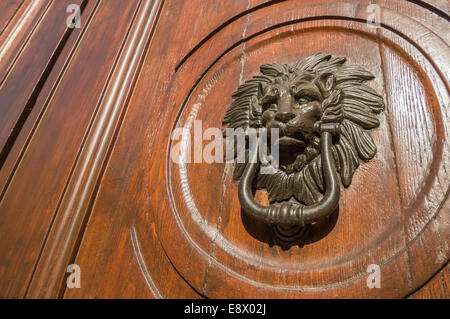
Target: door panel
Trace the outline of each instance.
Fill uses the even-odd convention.
[[[138,233],[147,234],[146,225],[155,223],[158,236],[169,258],[184,279],[200,294],[210,297],[325,297],[333,296],[396,297],[405,296],[419,284],[419,278],[432,275],[446,260],[434,259],[428,275],[424,275],[425,247],[416,246],[418,241],[427,242],[438,234],[425,232],[433,215],[442,209],[428,210],[421,187],[439,179],[438,174],[427,174],[431,165],[443,165],[438,148],[447,146],[429,146],[443,141],[435,138],[444,128],[439,100],[445,105],[448,95],[443,88],[445,84],[423,54],[421,43],[411,46],[409,35],[397,30],[372,29],[359,21],[366,14],[364,5],[317,4],[303,2],[301,12],[295,2],[287,2],[259,9],[225,26],[179,65],[173,79],[167,86],[165,99],[156,97],[157,110],[142,111],[142,105],[150,99],[149,78],[135,91],[125,122],[143,123],[157,113],[156,127],[142,128],[143,144],[133,162],[134,171],[118,175],[132,175],[128,193],[140,192],[140,200],[133,199],[127,204],[135,211],[147,211],[142,217],[138,216],[132,227]],[[257,73],[259,65],[267,61],[290,62],[320,50],[348,57],[349,61],[362,65],[377,76],[372,87],[383,93],[388,107],[380,126],[373,134],[379,150],[376,159],[365,165],[356,176],[350,188],[345,190],[338,213],[316,230],[308,244],[285,251],[268,243],[269,234],[267,230],[251,221],[241,212],[237,196],[237,184],[231,180],[232,165],[216,164],[187,164],[183,168],[169,161],[170,133],[174,127],[189,127],[192,133],[194,120],[202,119],[204,127],[220,127],[232,94],[241,81]],[[380,264],[387,280],[380,290],[366,289],[367,266],[373,263]],[[109,166],[114,167],[114,157],[120,162],[135,146],[130,147],[131,136],[121,141],[120,135]],[[411,228],[404,220],[406,215],[411,223],[416,223],[417,215],[429,212],[418,234],[410,234]],[[446,181],[442,180],[426,191],[438,191],[441,203],[446,195]],[[429,252],[443,253],[444,242],[433,241]],[[94,211],[106,209],[109,205],[97,202]],[[390,24],[408,18],[398,15],[395,20],[386,18]],[[343,17],[338,19],[324,19],[330,15]],[[140,235],[141,243],[146,241],[147,235]],[[129,128],[129,134],[136,134],[135,128]],[[442,44],[437,36],[435,46]],[[421,274],[414,273],[415,268],[421,269]],[[105,198],[113,198],[107,190]],[[427,48],[433,50],[432,44],[426,44]]]
[[[448,294],[447,290],[449,285],[449,270],[448,265],[434,276],[426,285],[409,297],[415,299],[427,299],[448,298]]]
[[[71,175],[71,169],[97,106],[98,101],[120,48],[120,44],[129,27],[138,2],[119,2],[116,7],[101,5],[97,6],[94,19],[87,29],[85,34],[68,61],[56,85],[45,99],[38,121],[34,126],[32,135],[27,142],[26,148],[22,151],[20,161],[16,162],[12,176],[7,179],[0,205],[3,219],[1,232],[9,235],[9,240],[2,247],[2,256],[9,256],[2,259],[3,278],[11,278],[6,286],[2,287],[2,293],[6,296],[23,296],[27,286],[23,284],[30,280],[55,215],[59,215],[60,196],[64,193],[66,181]],[[104,33],[110,28],[105,21],[109,19],[119,25],[109,34]],[[82,79],[96,78],[95,84]],[[105,41],[101,46],[91,46],[99,41]],[[65,17],[65,7],[61,7],[63,12]],[[26,232],[21,231],[26,224]],[[36,181],[43,186],[37,187]],[[65,25],[65,18],[60,24]],[[6,82],[10,81],[11,75]]]
[[[438,1],[225,1],[119,1],[114,5],[110,1],[83,1],[82,29],[70,29],[64,43],[52,38],[60,49],[46,72],[36,62],[32,71],[40,89],[30,76],[19,104],[20,129],[4,135],[9,141],[1,171],[0,233],[9,235],[0,245],[0,293],[7,297],[120,298],[381,298],[433,295],[443,297],[440,288],[425,290],[424,284],[436,285],[436,276],[448,276],[441,270],[448,263],[449,175],[449,69],[448,6]],[[176,163],[170,159],[177,141],[170,138],[176,128],[187,128],[193,137],[197,119],[202,121],[203,129],[220,127],[236,87],[258,73],[261,63],[290,63],[318,52],[347,57],[347,64],[358,64],[376,76],[367,84],[382,95],[387,109],[378,116],[380,126],[370,131],[378,150],[374,159],[359,166],[348,189],[342,186],[339,207],[331,216],[313,225],[304,243],[286,248],[274,243],[270,228],[249,218],[238,201],[237,182],[232,179],[234,163]],[[17,45],[24,51],[15,64],[0,62],[0,71],[11,69],[0,90],[0,103],[21,97],[7,93],[7,86],[23,79],[29,61],[37,31]],[[81,289],[68,289],[65,284],[67,264],[79,264],[81,271]],[[368,289],[368,265],[381,266],[381,288]],[[256,191],[257,202],[269,204],[265,191]],[[17,116],[7,116],[2,121],[17,128]],[[379,9],[375,26],[366,22]],[[41,21],[51,20],[51,9],[47,9]],[[43,61],[50,59],[44,53],[37,55]],[[11,21],[21,12],[22,4]],[[36,92],[33,99],[26,92]]]

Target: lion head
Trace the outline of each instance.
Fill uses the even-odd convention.
[[[265,64],[260,67],[260,73],[238,87],[232,98],[232,102],[226,113],[223,123],[224,128],[241,128],[245,130],[249,128],[267,128],[270,134],[272,128],[278,128],[279,136],[278,142],[280,155],[280,164],[273,174],[256,174],[254,188],[267,190],[270,202],[275,202],[295,199],[299,202],[309,205],[316,203],[324,192],[324,186],[321,166],[320,147],[320,136],[317,128],[324,123],[334,123],[340,125],[340,134],[334,137],[332,151],[336,169],[344,186],[348,187],[360,162],[372,159],[376,153],[376,146],[367,131],[380,125],[376,115],[385,109],[381,95],[363,83],[374,78],[371,73],[358,66],[345,65],[345,58],[322,53],[318,53],[290,64]],[[237,163],[235,167],[234,178],[239,180],[246,163]]]

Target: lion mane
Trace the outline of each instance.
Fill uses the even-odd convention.
[[[232,96],[232,102],[227,110],[223,123],[224,128],[243,129],[262,127],[261,121],[262,111],[259,101],[262,86],[272,83],[278,75],[288,75],[294,72],[309,72],[319,76],[323,74],[333,74],[335,78],[334,86],[331,94],[322,103],[323,114],[320,123],[336,123],[340,124],[341,133],[333,141],[332,152],[336,168],[344,187],[349,187],[353,176],[361,161],[368,161],[374,157],[377,150],[374,141],[367,131],[379,126],[379,121],[375,115],[383,111],[385,106],[382,98],[375,90],[364,84],[366,81],[374,79],[373,75],[359,66],[351,65],[345,65],[346,58],[323,53],[318,53],[290,64],[281,64],[275,63],[262,65],[259,73],[239,86]],[[268,192],[269,202],[275,202],[287,200],[294,198],[298,201],[307,205],[318,202],[325,190],[320,154],[311,159],[300,171],[288,173],[278,168],[274,174],[257,174],[254,183],[255,189],[264,189]],[[235,163],[234,179],[239,180],[247,163]]]

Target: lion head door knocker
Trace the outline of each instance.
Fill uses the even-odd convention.
[[[384,110],[383,98],[374,90],[363,83],[374,78],[371,73],[358,66],[344,65],[347,58],[318,53],[290,64],[265,64],[260,67],[260,73],[239,86],[232,96],[232,101],[223,120],[224,132],[227,142],[236,145],[236,134],[229,134],[238,129],[245,134],[244,160],[235,164],[234,179],[239,180],[238,195],[243,210],[252,217],[270,224],[276,237],[284,242],[293,242],[303,235],[307,226],[332,213],[337,208],[340,196],[340,180],[345,188],[350,185],[355,171],[361,161],[368,161],[375,156],[377,148],[367,130],[380,126],[376,115]],[[275,144],[278,150],[279,157],[278,161],[269,161],[260,156],[261,143],[249,143],[249,130],[259,132],[265,129],[266,148],[269,158],[274,147],[269,141],[273,136],[273,129],[277,129],[278,136]],[[271,206],[263,206],[254,200],[252,189],[266,189]],[[237,158],[240,147],[236,147],[233,157]],[[271,168],[272,173],[261,173],[266,168]],[[257,133],[260,140],[261,134]]]

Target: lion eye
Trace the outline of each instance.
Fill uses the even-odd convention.
[[[273,103],[270,100],[270,102],[262,104],[262,108],[263,112],[267,111],[268,110],[276,111],[277,107],[277,104]]]
[[[309,102],[310,100],[308,98],[304,97],[299,97],[301,98],[297,98],[299,99],[297,100],[299,104],[305,104]]]

